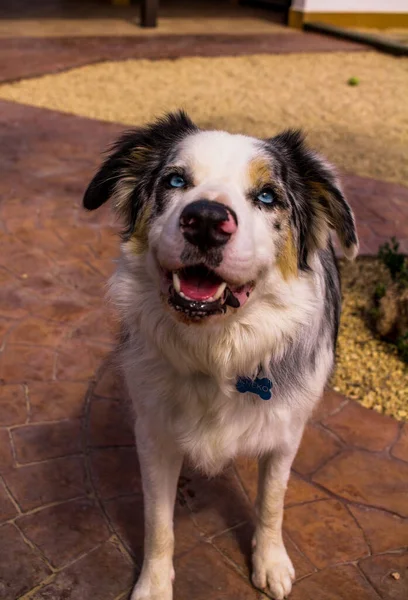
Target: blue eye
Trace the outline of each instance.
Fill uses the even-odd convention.
[[[273,191],[269,189],[265,189],[258,194],[256,198],[261,202],[265,204],[272,204],[274,201],[275,197]]]
[[[173,174],[169,179],[169,185],[174,188],[181,188],[185,187],[186,183],[185,179],[180,175],[178,174]]]

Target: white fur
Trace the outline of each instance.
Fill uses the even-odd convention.
[[[260,364],[267,375],[271,358],[283,356],[287,347],[301,335],[306,335],[310,348],[317,344],[324,306],[324,280],[321,265],[316,255],[310,272],[285,280],[277,266],[277,241],[271,233],[271,216],[251,206],[245,197],[249,161],[261,153],[255,139],[216,132],[193,134],[182,144],[176,164],[189,165],[195,176],[195,187],[189,192],[175,192],[175,198],[150,228],[148,253],[134,255],[128,243],[123,244],[121,261],[111,283],[111,295],[118,308],[129,338],[122,351],[122,365],[137,417],[136,434],[145,498],[146,539],[143,570],[131,600],[172,600],[172,521],[177,479],[184,455],[199,468],[212,476],[237,455],[247,455],[261,458],[260,490],[258,497],[258,523],[254,537],[253,582],[273,597],[281,599],[290,592],[294,571],[283,545],[281,531],[284,494],[292,461],[299,445],[305,423],[322,392],[334,361],[329,339],[321,348],[314,368],[307,373],[300,386],[274,393],[271,401],[265,402],[252,395],[238,393],[234,387],[238,376],[255,374]],[[238,284],[255,280],[255,289],[243,307],[199,325],[181,323],[161,298],[158,263],[171,271],[180,268],[180,256],[183,240],[178,225],[180,213],[185,205],[203,196],[223,202],[233,208],[239,218],[238,232],[227,246],[218,272],[227,280]]]

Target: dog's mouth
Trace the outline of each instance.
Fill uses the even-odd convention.
[[[245,304],[254,286],[252,282],[239,286],[234,286],[225,281],[213,271],[202,265],[194,265],[179,270],[165,273],[169,284],[168,291],[168,303],[177,311],[183,313],[192,320],[199,320],[217,314],[224,314],[229,306],[236,309]]]

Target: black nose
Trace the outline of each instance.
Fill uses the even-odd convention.
[[[206,251],[212,248],[216,248],[226,244],[237,228],[237,218],[235,212],[231,209],[220,203],[203,199],[193,202],[185,207],[180,217],[180,227],[185,239],[202,250]]]

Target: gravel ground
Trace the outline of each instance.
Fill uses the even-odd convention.
[[[168,110],[184,107],[200,125],[262,136],[272,135],[286,127],[303,127],[309,134],[310,143],[327,155],[338,166],[357,174],[408,184],[408,59],[389,56],[374,52],[326,53],[205,58],[185,58],[177,60],[132,60],[91,65],[61,73],[0,86],[0,97],[20,102],[128,125],[141,124]],[[347,81],[353,76],[359,79],[359,86],[348,86]]]
[[[355,263],[341,262],[344,300],[339,339],[337,367],[332,382],[334,389],[358,401],[365,406],[401,420],[408,420],[408,366],[400,359],[394,346],[378,339],[368,326],[363,313],[368,309],[374,288],[379,281],[390,281],[388,272],[379,260],[368,258],[359,258]]]

